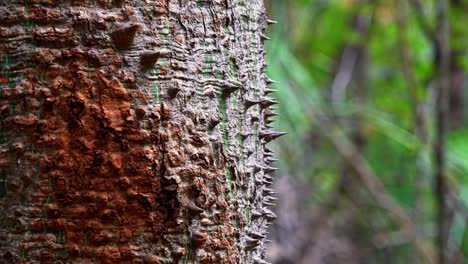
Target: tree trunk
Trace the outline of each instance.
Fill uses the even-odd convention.
[[[267,222],[276,216],[266,207],[273,199],[269,188],[272,154],[264,144],[281,134],[269,129],[268,124],[273,114],[269,108],[275,102],[265,96],[272,91],[265,87],[270,82],[265,73],[263,33],[268,23],[262,1],[226,0],[173,1],[163,0],[2,0],[0,4],[0,125],[0,255],[1,263],[263,263]]]

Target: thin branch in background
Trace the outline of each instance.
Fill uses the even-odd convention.
[[[433,224],[427,224],[420,227],[418,232],[415,230],[411,230],[414,232],[409,232],[406,230],[399,230],[390,232],[380,233],[374,235],[373,240],[376,247],[381,248],[395,247],[410,243],[414,243],[416,239],[422,240],[423,239],[431,239],[436,236]]]
[[[409,47],[408,38],[408,14],[407,10],[406,1],[402,0],[399,1],[400,7],[400,11],[398,14],[399,34],[399,47],[400,55],[402,62],[402,68],[404,76],[408,84],[410,98],[413,109],[413,114],[415,118],[417,116],[418,94],[418,87],[416,79],[414,75],[413,64],[411,58],[411,52]]]
[[[344,49],[341,58],[338,70],[336,75],[331,85],[331,101],[334,103],[339,103],[343,101],[346,93],[346,89],[351,81],[353,72],[357,59],[358,55],[355,49],[351,45],[347,45]]]
[[[406,80],[408,88],[410,100],[410,104],[412,108],[414,124],[414,134],[420,139],[422,144],[420,148],[418,148],[416,158],[416,176],[414,181],[415,191],[415,199],[413,220],[418,224],[415,229],[416,234],[423,233],[420,227],[425,218],[423,194],[427,186],[425,184],[430,177],[428,168],[425,163],[424,159],[427,154],[428,138],[428,131],[425,119],[425,110],[426,99],[420,99],[418,88],[419,90],[418,82],[416,78],[408,38],[409,27],[408,22],[408,8],[406,0],[400,0],[398,3],[400,7],[400,11],[398,15],[399,33],[399,48],[403,74]],[[423,9],[418,0],[413,0],[412,2],[418,2],[418,10]],[[416,235],[414,239],[416,240],[422,238],[420,235]],[[418,256],[415,254],[415,261],[419,262]]]
[[[351,44],[347,44],[343,50],[338,69],[337,70],[334,79],[333,79],[330,87],[331,99],[332,104],[337,104],[341,103],[345,100],[346,94],[347,89],[353,78],[353,74],[360,55],[359,52],[359,48],[357,48],[355,44],[349,43]],[[367,42],[370,37],[371,30],[371,26],[375,21],[375,2],[371,1],[374,5],[373,11],[370,17],[361,16],[357,15],[354,24],[354,31],[359,32],[363,43],[367,43]]]
[[[448,220],[449,212],[447,201],[448,186],[446,176],[446,158],[445,151],[447,126],[447,119],[450,79],[450,30],[448,18],[449,6],[448,0],[438,0],[438,12],[437,16],[438,26],[438,32],[437,36],[439,51],[439,62],[438,67],[439,81],[437,97],[437,102],[436,121],[437,125],[436,130],[436,141],[434,147],[436,172],[434,185],[434,189],[437,199],[437,207],[438,211],[437,220],[439,256],[439,264],[444,264],[448,263],[447,248],[449,233],[449,224]]]
[[[427,18],[428,18],[424,11],[424,6],[421,2],[420,0],[409,0],[409,2],[412,8],[416,13],[417,22],[419,23],[420,27],[425,34],[429,39],[434,40],[436,39],[436,34]]]

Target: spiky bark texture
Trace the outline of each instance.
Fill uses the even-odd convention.
[[[274,160],[264,144],[281,134],[268,130],[268,120],[273,114],[268,108],[276,102],[267,98],[269,81],[265,74],[263,33],[268,23],[262,0],[172,0],[0,0],[0,7],[0,116],[0,211],[0,263],[264,263],[266,223],[276,217],[266,206],[272,202],[269,172],[275,170],[268,164]]]

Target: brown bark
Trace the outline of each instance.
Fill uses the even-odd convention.
[[[267,98],[269,81],[265,74],[263,42],[267,22],[262,1],[211,0],[207,1],[131,0],[3,0],[0,4],[0,55],[1,61],[0,94],[0,178],[0,263],[262,263],[265,249],[263,240],[268,221],[276,216],[266,207],[272,200],[268,173],[275,170],[268,165],[273,159],[264,144],[281,134],[268,130],[269,107],[276,102]]]

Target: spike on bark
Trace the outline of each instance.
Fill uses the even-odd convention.
[[[264,159],[265,163],[270,164],[277,161],[279,160],[271,157],[267,157]]]
[[[267,85],[273,84],[277,84],[278,82],[269,78],[267,78],[266,81]]]
[[[267,24],[271,25],[279,23],[277,21],[273,20],[267,19]]]
[[[264,117],[267,118],[273,117],[278,115],[278,114],[274,112],[270,109],[266,108],[264,113]]]
[[[257,163],[255,163],[254,167],[253,172],[256,173],[260,172],[263,168],[263,166]]]
[[[266,165],[266,164],[264,165],[256,163],[254,167],[254,172],[260,172],[258,171],[262,170],[266,173],[269,173],[274,172],[278,170],[277,168]]]
[[[286,132],[278,132],[270,130],[260,130],[259,134],[259,138],[262,139],[264,139],[264,141],[268,142],[286,134]]]
[[[273,180],[273,177],[267,174],[265,174],[264,177],[264,179],[271,181]]]
[[[245,246],[247,250],[252,250],[260,245],[260,243],[259,239],[253,238],[249,236],[246,236],[245,239]]]
[[[263,214],[261,212],[254,210],[252,210],[251,213],[251,217],[254,219],[261,217]]]
[[[267,36],[261,33],[260,36],[261,39],[264,40],[269,40],[272,39]]]
[[[175,98],[180,91],[180,88],[174,86],[172,87],[167,88],[167,94],[170,99],[171,99]]]
[[[238,84],[230,82],[225,82],[224,85],[221,86],[221,91],[222,95],[226,97],[233,93],[241,88]]]
[[[268,186],[270,186],[274,183],[272,181],[265,179],[263,179],[263,183]]]
[[[129,24],[131,25],[126,25],[119,28],[115,30],[111,33],[112,39],[114,44],[117,49],[122,51],[124,50],[128,50],[133,44],[136,33],[139,28],[139,25],[135,24]]]
[[[272,221],[276,219],[277,217],[277,215],[267,208],[263,207],[265,208],[262,208],[262,214],[267,220]]]
[[[267,128],[271,128],[270,124],[274,122],[276,120],[271,119],[267,119],[266,121],[265,119],[266,126]]]
[[[269,107],[270,106],[274,105],[278,103],[276,99],[270,98],[266,97],[264,98],[260,101],[260,105],[262,109],[265,109]]]
[[[276,194],[277,192],[270,188],[264,187],[263,189],[263,193],[267,195],[269,195]]]
[[[160,57],[160,53],[158,52],[143,52],[140,57],[140,62],[143,69],[149,69],[153,68],[155,64],[159,58]]]
[[[216,118],[214,118],[210,120],[208,126],[209,129],[213,129],[220,123],[220,119]]]
[[[274,172],[278,170],[278,168],[266,165],[265,164],[264,171],[266,173],[270,173]]]
[[[265,146],[264,149],[265,154],[268,155],[275,153],[269,148]]]
[[[200,213],[204,212],[204,210],[196,205],[195,204],[193,201],[189,201],[188,205],[187,203],[187,208],[188,208],[190,213],[194,215],[202,214]]]
[[[249,236],[250,236],[255,239],[262,239],[266,238],[266,235],[262,234],[258,232],[252,231],[249,232]]]
[[[255,105],[259,104],[261,102],[256,100],[245,99],[244,101],[244,105],[246,110]]]
[[[262,180],[261,176],[257,176],[256,175],[255,180],[256,185],[262,185],[263,183],[263,178]]]
[[[190,237],[192,245],[196,247],[199,247],[203,245],[207,240],[207,235],[204,233],[200,232],[197,230],[193,230],[191,233],[191,237]]]
[[[264,89],[264,94],[267,95],[271,93],[277,92],[277,90],[273,89],[268,88]]]

